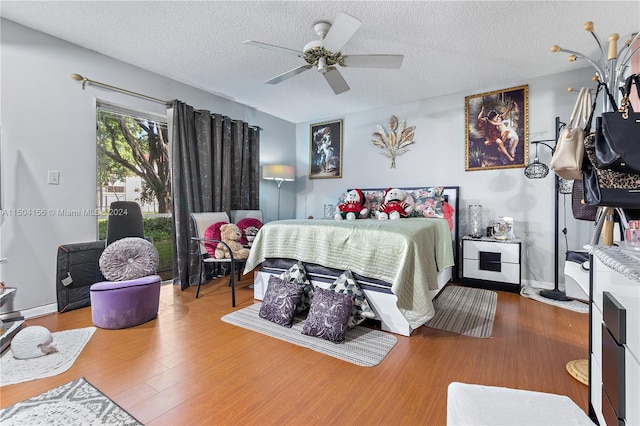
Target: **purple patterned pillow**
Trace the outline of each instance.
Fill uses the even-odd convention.
[[[327,289],[316,287],[314,291],[314,295],[311,301],[311,306],[307,317],[303,327],[302,333],[309,336],[320,337],[333,342],[338,343],[344,341],[344,335],[348,328],[348,323],[352,310],[353,304],[353,300],[351,295],[344,293],[340,293]]]
[[[304,288],[295,283],[286,282],[276,276],[270,275],[268,284],[259,313],[260,317],[286,327],[291,327],[293,318],[297,308],[302,301]]]

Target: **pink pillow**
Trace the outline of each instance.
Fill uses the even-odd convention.
[[[209,239],[220,240],[221,236],[220,227],[228,222],[221,221],[213,224],[209,226],[206,230],[204,234],[204,239]],[[218,244],[219,243],[205,242],[205,247],[207,251],[211,257],[215,257],[215,250]]]
[[[455,210],[449,203],[445,201],[443,204],[443,208],[444,218],[448,221],[450,230],[453,230],[453,221],[452,217]]]
[[[259,230],[264,225],[259,219],[247,217],[240,220],[237,224],[238,228],[241,230],[242,234],[240,242],[243,246],[248,246],[248,241],[245,234],[245,229],[249,227],[254,227]]]

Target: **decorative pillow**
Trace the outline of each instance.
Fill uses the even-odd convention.
[[[243,246],[247,246],[248,242],[247,237],[245,231],[247,228],[252,227],[259,229],[264,225],[259,219],[247,217],[240,220],[237,224],[238,228],[241,230],[242,234],[240,242]]]
[[[310,305],[314,292],[314,287],[309,280],[305,269],[301,261],[299,261],[286,271],[281,274],[279,278],[287,282],[295,283],[303,288],[303,299],[297,310],[298,313],[305,311]]]
[[[221,240],[221,234],[220,227],[228,223],[229,222],[221,221],[211,225],[205,230],[204,237],[206,239]],[[210,256],[215,258],[215,250],[218,244],[219,243],[205,242],[205,247],[207,251]]]
[[[339,276],[331,285],[329,289],[335,292],[349,294],[353,300],[353,306],[347,327],[352,328],[361,323],[367,318],[371,319],[375,318],[375,314],[371,308],[366,298],[364,293],[353,277],[352,273],[348,269]]]
[[[303,327],[302,333],[306,335],[317,337],[321,337],[327,340],[337,343],[344,341],[344,335],[348,328],[348,323],[353,305],[353,301],[350,295],[345,293],[338,293],[328,289],[316,288],[311,303],[310,309]]]
[[[410,192],[415,200],[415,207],[411,216],[420,217],[431,217],[444,218],[443,205],[444,199],[443,195],[444,187],[428,187],[412,190]]]
[[[16,334],[11,341],[11,352],[15,359],[32,359],[52,353],[57,350],[52,333],[45,327],[36,325],[25,327]]]
[[[135,279],[156,274],[159,260],[158,252],[151,242],[143,238],[133,237],[128,237],[117,240],[106,247],[99,259],[99,263],[100,269],[105,278],[110,281],[119,281]]]
[[[280,325],[287,327],[291,327],[293,318],[296,310],[302,299],[303,291],[302,287],[294,283],[284,281],[274,275],[270,275],[268,284],[259,313],[260,317]]]

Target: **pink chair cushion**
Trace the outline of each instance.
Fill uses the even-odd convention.
[[[241,230],[242,234],[240,242],[243,246],[247,246],[248,242],[245,233],[245,229],[249,227],[255,227],[260,230],[263,224],[259,219],[247,217],[240,220],[237,224],[238,228]]]
[[[204,239],[209,239],[220,240],[221,236],[220,227],[228,222],[221,221],[213,224],[209,226],[206,230],[204,234]],[[211,257],[215,257],[215,250],[218,244],[219,243],[205,242],[205,247],[208,253]]]

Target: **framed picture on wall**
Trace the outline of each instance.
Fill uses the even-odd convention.
[[[509,88],[465,97],[466,136],[465,165],[465,171],[526,167],[528,163],[528,85]]]
[[[343,135],[343,120],[334,120],[310,125],[310,165],[309,178],[313,179],[324,178],[342,178],[342,157]]]

